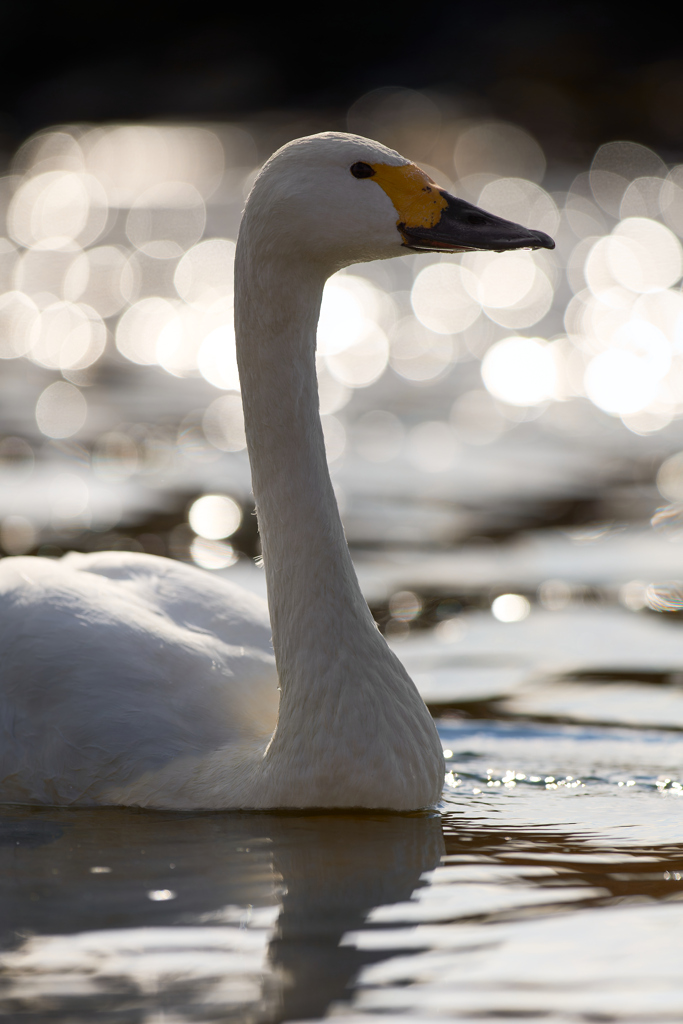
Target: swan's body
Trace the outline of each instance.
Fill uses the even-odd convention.
[[[58,562],[39,558],[11,558],[0,563],[0,648],[3,652],[0,769],[3,798],[47,803],[136,802],[114,791],[182,760],[185,783],[191,775],[190,765],[219,749],[270,738],[277,718],[278,692],[267,610],[261,598],[192,567],[166,559],[122,552],[90,555],[70,554]]]
[[[265,560],[274,656],[271,649],[267,607],[259,599],[200,570],[151,556],[110,553],[61,559],[12,558],[0,561],[0,800],[64,804],[129,804],[170,808],[367,807],[409,810],[436,804],[443,784],[443,753],[432,719],[409,677],[378,632],[357,583],[329,479],[318,412],[315,366],[315,331],[325,279],[342,266],[359,261],[397,256],[410,249],[514,248],[552,244],[547,237],[494,218],[441,192],[424,174],[393,151],[358,137],[329,134],[292,142],[270,160],[256,182],[245,211],[236,257],[236,330],[246,429]]]

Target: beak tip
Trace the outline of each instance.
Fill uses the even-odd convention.
[[[539,247],[551,250],[555,248],[555,241],[548,235],[541,231],[537,230],[533,232],[539,243]]]

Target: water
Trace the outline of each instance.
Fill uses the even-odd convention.
[[[7,810],[3,816],[2,929],[13,950],[4,954],[4,982],[0,1004],[3,1013],[23,1020],[55,1014],[81,1022],[99,1013],[103,1019],[146,1020],[168,1011],[172,1020],[273,1020],[321,1014],[332,999],[342,998],[347,984],[362,965],[377,961],[378,955],[339,946],[345,934],[362,927],[369,907],[409,900],[425,872],[437,866],[444,846],[438,815],[311,816],[263,814],[181,815],[115,810],[77,812],[51,810]]]
[[[548,631],[548,614],[535,609],[522,623],[500,623],[477,611],[459,640],[443,640],[437,628],[395,645],[428,698],[430,686],[444,696],[451,663],[449,698],[434,706],[444,746],[447,772],[440,814],[172,814],[123,809],[85,810],[5,807],[0,814],[0,1011],[5,1019],[20,1021],[291,1021],[340,1017],[346,1021],[435,1020],[678,1021],[683,1013],[683,989],[678,938],[683,922],[683,736],[683,690],[662,666],[680,647],[678,627],[658,618],[596,608],[554,613],[554,631]],[[629,616],[633,629],[621,625],[621,666],[632,660],[648,630],[670,633],[671,648],[651,646],[650,675],[641,659],[638,679],[606,671],[600,650],[612,642],[599,619]],[[584,673],[543,675],[537,670],[546,653],[535,644],[538,633],[575,635],[582,621],[598,620],[576,658]],[[492,659],[497,645],[498,671],[485,687],[462,663],[475,656]],[[650,706],[648,725],[636,723]]]

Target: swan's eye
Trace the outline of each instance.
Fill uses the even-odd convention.
[[[468,214],[467,219],[467,223],[474,225],[484,225],[488,222],[485,217],[478,214]]]
[[[363,178],[367,178],[376,174],[375,170],[368,164],[364,162],[357,162],[352,165],[350,169],[353,176],[360,179]]]

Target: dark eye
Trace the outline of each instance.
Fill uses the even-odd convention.
[[[467,222],[472,225],[484,225],[487,223],[487,219],[483,216],[478,214],[468,214],[467,218]]]
[[[370,165],[364,162],[357,162],[352,165],[350,169],[353,176],[360,179],[374,176],[376,172]]]

